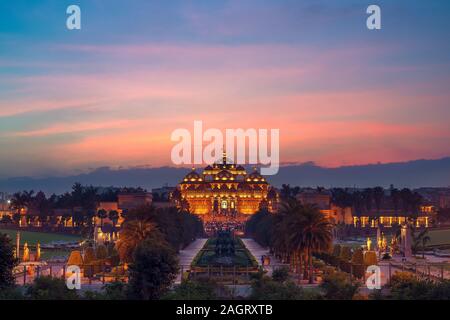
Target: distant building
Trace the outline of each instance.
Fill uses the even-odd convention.
[[[123,210],[119,209],[119,205],[118,202],[100,202],[97,208],[97,212],[99,210],[104,210],[108,212],[113,211],[118,211],[119,213]]]
[[[152,200],[160,202],[169,201],[170,199],[170,195],[176,188],[177,187],[164,186],[160,188],[156,188],[152,189],[152,192],[154,199]]]
[[[441,194],[439,197],[439,206],[440,208],[444,208],[446,209],[450,208],[450,193],[448,194]]]
[[[342,208],[337,206],[332,203],[332,196],[330,191],[325,189],[317,189],[308,188],[300,190],[296,197],[301,204],[306,205],[314,206],[319,209],[321,213],[325,215],[327,218],[331,219],[336,223],[344,223],[351,224],[353,220],[352,219],[352,212],[351,208]]]
[[[327,190],[323,189],[304,189],[297,194],[297,199],[301,204],[306,205],[311,205],[316,206],[320,210],[331,210],[331,193]]]
[[[410,217],[411,219],[411,214],[405,214],[402,210],[386,209],[382,209],[378,211],[373,210],[359,214],[353,214],[353,225],[356,227],[371,227],[375,228],[379,226],[387,227],[391,227],[396,224],[400,225],[406,222]],[[422,206],[418,215],[414,222],[417,227],[429,227],[431,223],[436,217],[436,212],[434,206]]]
[[[224,152],[222,159],[216,163],[209,165],[200,173],[194,169],[188,174],[184,178],[179,184],[177,188],[172,194],[172,200],[180,207],[186,207],[193,213],[198,215],[203,219],[234,219],[245,220],[263,207],[273,212],[277,202],[277,194],[264,177],[255,169],[251,173],[247,173],[243,166],[231,163]]]
[[[118,196],[118,209],[122,210],[131,210],[144,206],[151,205],[152,203],[152,194],[144,191],[141,192],[127,193],[119,193]]]
[[[348,225],[352,225],[363,228],[368,227],[379,227],[377,226],[391,227],[396,224],[401,224],[405,222],[414,215],[410,213],[406,213],[399,206],[396,210],[391,197],[387,194],[384,195],[382,205],[379,209],[375,209],[376,206],[373,199],[372,209],[362,208],[358,209],[353,206],[343,207],[333,203],[332,193],[328,190],[319,188],[317,189],[307,188],[300,191],[295,198],[304,205],[315,205],[324,215],[335,223],[343,223]],[[414,223],[418,226],[428,227],[436,219],[436,208],[433,204],[430,199],[435,199],[436,190],[433,192],[427,189],[427,197],[423,199],[424,203],[420,207]]]

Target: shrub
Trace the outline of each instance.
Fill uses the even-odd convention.
[[[9,237],[4,234],[0,234],[0,291],[8,289],[14,287],[15,283],[15,279],[13,273],[14,267],[18,264],[18,260],[14,258],[14,251],[13,246]]]
[[[425,300],[431,288],[432,283],[428,281],[420,280],[415,277],[412,273],[406,272],[397,272],[391,277],[390,288],[390,295],[392,299],[399,300]]]
[[[94,260],[95,260],[95,252],[93,248],[91,247],[87,247],[84,252],[84,259],[83,257],[84,264],[88,264]]]
[[[175,287],[173,291],[164,296],[163,299],[170,300],[214,300],[219,299],[217,292],[221,289],[218,284],[212,281],[199,279],[197,280],[193,280],[183,281],[180,285]]]
[[[107,284],[103,287],[104,293],[106,300],[126,300],[127,285],[124,283],[119,281],[115,281]]]
[[[345,246],[341,248],[340,257],[341,259],[345,261],[349,261],[352,257],[352,251],[350,247],[347,247]]]
[[[272,274],[272,279],[277,282],[285,282],[289,277],[289,270],[287,267],[283,267],[281,268],[275,269]]]
[[[20,287],[16,286],[14,287],[2,288],[4,289],[0,290],[0,300],[22,300],[26,297],[24,297]]]
[[[363,251],[362,249],[358,249],[353,253],[352,260],[353,270],[353,275],[358,278],[363,278],[365,274],[364,256]]]
[[[347,273],[350,273],[352,270],[352,265],[350,261],[340,260],[339,264],[339,268],[343,271]]]
[[[158,299],[166,293],[175,278],[178,271],[178,263],[175,251],[165,242],[148,239],[140,244],[136,249],[133,255],[133,262],[129,269],[129,293],[130,298],[148,300]]]
[[[116,254],[117,254],[117,252],[116,247],[114,243],[109,243],[107,246],[107,253],[108,257],[112,256]]]
[[[320,287],[324,292],[324,298],[332,300],[351,300],[357,291],[359,285],[350,283],[348,275],[344,273],[340,272],[334,272],[334,273],[326,275]]]
[[[78,299],[78,296],[75,290],[69,290],[66,285],[66,283],[63,279],[46,276],[42,276],[35,279],[32,285],[28,286],[26,292],[25,296],[29,299],[40,300],[71,300]]]
[[[336,257],[340,257],[341,253],[341,246],[338,244],[337,244],[333,247],[333,251],[332,255]]]
[[[382,258],[382,260],[390,260],[392,258],[390,254],[389,253],[385,253]]]
[[[98,245],[96,249],[96,259],[98,260],[102,260],[107,258],[108,257],[108,253],[107,248],[103,245]]]
[[[249,299],[256,300],[311,300],[319,298],[318,295],[310,292],[307,292],[300,287],[293,283],[289,281],[283,283],[274,281],[267,277],[264,277],[259,280],[253,282],[252,287],[252,293]]]

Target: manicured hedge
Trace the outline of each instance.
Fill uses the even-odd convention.
[[[372,251],[364,253],[362,249],[356,249],[353,253],[351,248],[339,245],[335,245],[331,253],[325,252],[315,254],[315,258],[316,257],[322,260],[326,263],[330,265],[338,268],[345,272],[350,273],[357,278],[364,278],[366,268],[370,265],[377,265],[377,258],[376,253]]]

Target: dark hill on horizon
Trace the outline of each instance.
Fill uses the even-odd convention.
[[[414,188],[419,187],[450,187],[450,157],[441,159],[435,160],[417,160],[405,162],[380,164],[345,166],[334,168],[327,168],[318,166],[311,163],[283,166],[277,175],[267,177],[271,184],[278,187],[285,183],[293,186],[312,187],[320,186],[327,187],[368,187],[379,186],[388,187],[392,184],[399,188],[404,187]],[[140,186],[149,190],[162,186],[166,184],[173,186],[177,184],[189,170],[185,168],[164,167],[154,168],[135,168],[114,170],[107,167],[101,167],[89,173],[63,177],[49,177],[43,178],[21,177],[4,179],[0,180],[0,191],[11,193],[22,190],[41,190],[47,193],[62,193],[70,190],[72,185],[77,181],[85,185],[127,187],[136,187]]]

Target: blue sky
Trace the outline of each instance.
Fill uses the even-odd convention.
[[[0,176],[67,174],[101,166],[170,165],[170,131],[180,127],[191,127],[194,120],[202,120],[210,127],[282,128],[281,160],[285,162],[314,161],[327,166],[445,157],[450,149],[449,106],[450,78],[450,1],[316,1],[284,0],[208,1],[99,1],[18,1],[0,2]],[[369,4],[378,4],[382,9],[382,31],[370,31],[365,27],[366,9]],[[68,31],[65,26],[67,5],[78,4],[82,12],[82,31]]]

